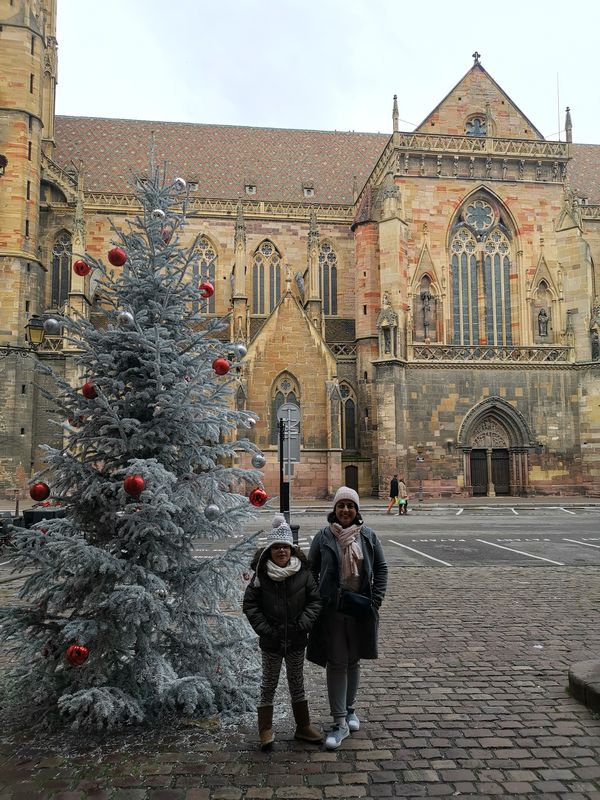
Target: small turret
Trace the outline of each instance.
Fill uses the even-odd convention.
[[[392,116],[393,120],[393,132],[398,132],[399,128],[399,112],[398,108],[397,95],[393,95],[393,112]]]

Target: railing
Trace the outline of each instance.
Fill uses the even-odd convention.
[[[583,219],[600,219],[600,205],[593,205],[579,204],[577,207]]]
[[[484,153],[521,156],[526,156],[538,158],[568,159],[568,146],[565,142],[485,137],[474,137],[433,134],[411,133],[396,133],[393,139],[393,147],[401,149],[435,151],[442,153]]]
[[[356,359],[356,344],[345,342],[338,342],[334,343],[330,343],[329,346],[335,357],[340,361]]]
[[[442,362],[456,362],[527,363],[531,364],[540,363],[569,363],[569,355],[572,349],[567,346],[473,346],[430,344],[413,344],[409,349],[409,358],[413,361]]]

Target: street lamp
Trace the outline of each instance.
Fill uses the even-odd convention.
[[[26,338],[28,343],[28,347],[18,346],[14,346],[10,344],[0,346],[0,359],[3,359],[12,354],[15,354],[25,358],[36,352],[42,344],[45,338],[44,320],[38,315],[32,315],[25,326]]]

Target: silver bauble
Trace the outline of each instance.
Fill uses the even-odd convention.
[[[265,466],[266,462],[265,456],[261,453],[255,453],[252,457],[251,462],[253,467],[257,469],[261,469]]]
[[[186,187],[186,182],[183,178],[179,177],[175,177],[173,181],[173,185],[176,190],[180,190],[181,191],[185,189]]]
[[[164,219],[166,215],[165,214],[164,210],[157,208],[158,209],[154,209],[151,213],[151,217],[154,219]]]
[[[257,420],[252,417],[250,417],[245,420],[246,427],[251,428],[253,428],[256,424]]]
[[[220,516],[221,512],[220,508],[214,503],[211,503],[205,507],[204,513],[206,518],[210,521],[214,521]]]
[[[61,330],[61,325],[60,321],[55,318],[51,317],[44,320],[43,326],[45,333],[51,336],[60,334]]]
[[[126,328],[132,327],[134,323],[134,317],[132,313],[128,311],[123,310],[119,312],[117,319],[120,326]]]
[[[234,352],[238,360],[240,360],[246,356],[247,350],[246,346],[242,343],[238,343],[234,345]]]

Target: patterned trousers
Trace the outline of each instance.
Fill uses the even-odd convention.
[[[262,649],[262,676],[260,700],[260,705],[272,705],[279,680],[282,663],[284,656],[267,652]],[[304,666],[305,650],[289,651],[285,656],[286,671],[291,700],[294,703],[305,699],[304,680],[303,670]]]

